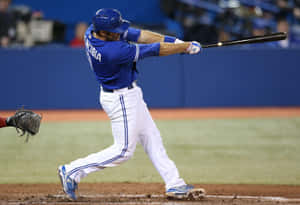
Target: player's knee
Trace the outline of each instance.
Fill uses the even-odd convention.
[[[132,149],[128,148],[124,153],[123,159],[124,157],[124,159],[122,160],[127,161],[132,158],[133,154],[134,156],[135,149]]]
[[[126,161],[130,159],[134,154],[135,148],[135,146],[117,146],[116,149],[117,147],[117,152],[120,153],[120,158],[122,158],[122,161]]]
[[[133,150],[129,149],[127,150],[125,155],[130,159],[134,154],[134,151],[136,150],[131,149]]]

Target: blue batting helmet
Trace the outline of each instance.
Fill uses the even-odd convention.
[[[121,13],[118,10],[114,9],[106,8],[102,8],[104,9],[99,9],[94,16],[92,22],[93,20],[94,31],[98,32],[99,31],[101,30],[116,33],[121,33],[125,32],[128,28],[130,24],[130,22],[126,20],[122,19]]]

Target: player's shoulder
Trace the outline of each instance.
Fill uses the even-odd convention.
[[[134,45],[127,43],[129,42],[123,41],[110,41],[105,43],[105,48],[109,50],[114,52],[115,53],[122,53],[132,50],[132,46]]]
[[[129,57],[133,55],[135,55],[135,46],[125,41],[112,41],[110,42],[106,42],[104,48],[103,46],[103,51],[105,54],[105,55],[109,61],[117,62],[121,59]]]
[[[117,48],[122,50],[125,49],[132,47],[130,46],[132,45],[125,41],[108,41],[106,44],[106,46],[116,49],[117,49]]]

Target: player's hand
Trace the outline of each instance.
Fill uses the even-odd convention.
[[[189,44],[191,45],[187,48],[186,53],[191,54],[189,55],[197,54],[202,51],[202,47],[200,43],[196,41],[193,41]]]

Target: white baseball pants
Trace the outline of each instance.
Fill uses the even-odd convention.
[[[140,142],[157,170],[163,179],[166,185],[166,189],[178,186],[185,185],[184,180],[179,177],[179,174],[174,162],[169,159],[165,150],[159,131],[156,126],[143,99],[142,90],[136,85],[131,89],[125,88],[114,91],[113,93],[100,91],[100,101],[103,108],[111,120],[112,131],[114,139],[114,144],[111,146],[97,153],[92,154],[84,158],[78,159],[65,166],[68,175],[77,182],[80,182],[80,179],[86,176],[90,173],[100,170],[107,167],[114,167],[128,160],[133,156],[137,142]]]

